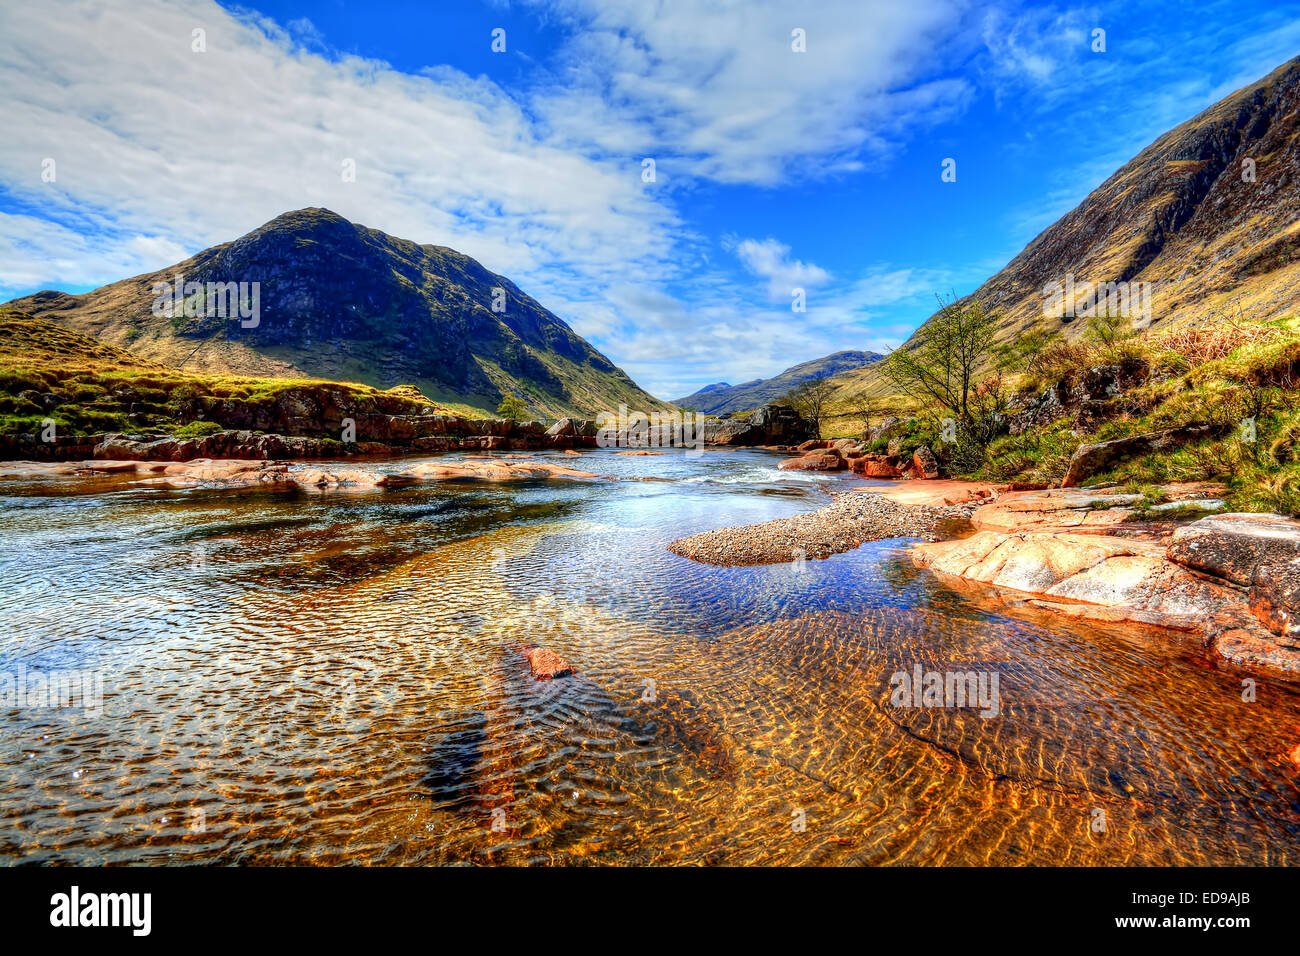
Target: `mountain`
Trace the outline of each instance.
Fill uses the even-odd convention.
[[[206,373],[351,381],[382,388],[411,383],[434,400],[478,410],[493,410],[505,394],[522,395],[533,414],[589,416],[621,404],[647,412],[666,408],[563,322],[503,276],[496,275],[471,258],[447,247],[419,244],[350,222],[327,209],[313,208],[287,212],[239,239],[215,246],[169,268],[120,281],[77,296],[46,290],[7,304],[167,366]],[[190,299],[199,314],[155,315],[156,283],[172,283],[177,275],[204,288]],[[256,301],[251,284],[240,294],[247,316],[242,318],[232,297],[225,315],[208,315],[209,283],[258,282]]]
[[[867,366],[883,358],[879,353],[860,351],[843,351],[796,365],[771,378],[754,380],[733,386],[724,382],[705,386],[691,395],[673,401],[674,405],[714,415],[756,409],[783,396],[805,381],[824,378]]]
[[[1083,282],[1152,283],[1149,314],[1133,315],[1134,327],[1158,329],[1240,315],[1259,321],[1300,313],[1300,60],[1298,56],[1255,83],[1233,94],[1157,139],[1095,189],[1082,203],[1047,229],[971,295],[986,307],[1001,314],[1000,337],[1005,341],[1031,328],[1077,337],[1086,325],[1086,317],[1062,315],[1058,307],[1044,308],[1051,294],[1044,289],[1073,275],[1077,294]],[[889,389],[878,370],[867,369],[838,376],[836,402],[850,408],[864,396],[883,395]]]

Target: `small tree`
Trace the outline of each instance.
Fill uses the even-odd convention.
[[[946,303],[940,298],[940,311],[916,331],[914,346],[896,349],[887,356],[882,365],[883,374],[905,394],[936,402],[960,423],[968,423],[972,419],[971,396],[977,384],[981,368],[991,363],[995,353],[996,318],[972,300],[953,300]]]
[[[519,421],[528,413],[527,404],[522,398],[512,395],[507,395],[502,400],[496,410],[497,415],[503,418]]]
[[[820,438],[822,418],[831,395],[834,391],[834,387],[827,379],[811,379],[802,383],[785,396],[784,400],[813,425],[817,434]]]
[[[952,435],[944,440],[956,442],[963,468],[973,469],[982,462],[987,444],[1001,431],[1006,402],[1004,373],[1019,362],[1013,350],[996,345],[995,340],[999,319],[973,299],[961,300],[954,298],[946,303],[941,297],[939,312],[917,331],[912,345],[894,350],[882,363],[883,374],[903,393],[931,405],[952,419],[953,429],[940,431]],[[1034,342],[1031,350],[1041,349],[1041,343]]]

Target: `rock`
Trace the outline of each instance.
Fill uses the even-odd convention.
[[[837,454],[822,452],[811,452],[800,457],[783,460],[777,465],[780,470],[832,471],[841,470],[846,467],[846,461]]]
[[[320,488],[345,486],[368,487],[386,487],[390,482],[390,476],[375,472],[356,469],[338,469],[330,470],[315,468],[305,468],[291,472],[290,477],[297,483],[301,485]]]
[[[1123,370],[1120,365],[1108,365],[1090,368],[1081,381],[1072,391],[1072,397],[1079,402],[1102,401],[1119,396],[1122,392],[1121,381]]]
[[[876,478],[904,478],[904,469],[900,459],[879,455],[865,454],[848,460],[848,464],[852,471],[865,477]]]
[[[526,645],[521,652],[529,663],[533,677],[538,680],[549,680],[574,674],[575,670],[569,662],[554,652],[548,649],[534,645]]]
[[[1009,533],[1106,528],[1121,524],[1132,515],[1132,506],[1141,500],[1139,495],[1120,494],[1110,490],[1058,489],[1052,490],[1009,492],[994,502],[976,509],[972,516],[972,522],[977,529]]]
[[[1159,432],[1126,437],[1103,442],[1080,445],[1071,457],[1062,486],[1066,488],[1078,486],[1085,480],[1126,459],[1161,451],[1183,443],[1207,437],[1213,433],[1213,427],[1206,425],[1193,425],[1170,429]]]
[[[1132,622],[1198,633],[1222,659],[1300,674],[1300,644],[1291,623],[1300,597],[1300,522],[1269,515],[1214,515],[1170,533],[1140,532],[1123,535],[1061,529],[1064,520],[1086,524],[1095,511],[1081,491],[1012,493],[975,511],[971,518],[979,530],[971,538],[915,546],[912,562],[941,574],[1015,590],[1029,596],[1024,602],[1059,614],[1113,623]],[[1287,555],[1285,567],[1258,567],[1258,556]],[[1246,567],[1253,581],[1249,598],[1241,585]]]
[[[716,419],[705,419],[699,431],[705,443],[726,445],[751,446],[785,444],[796,445],[816,437],[816,428],[789,406],[777,404],[764,405],[745,419],[724,421]]]
[[[1286,564],[1300,555],[1300,521],[1269,514],[1227,513],[1203,518],[1178,528],[1168,546],[1167,558],[1176,564],[1212,575],[1237,585],[1246,586],[1251,584],[1258,567]]]
[[[932,480],[904,480],[890,486],[865,486],[851,489],[851,493],[878,495],[901,505],[910,506],[936,507],[962,505],[989,500],[996,497],[1006,487],[982,482],[973,482],[955,479],[936,479]]]
[[[863,440],[869,444],[874,443],[882,438],[887,437],[904,425],[903,421],[897,417],[889,416],[876,425],[868,428],[864,433]]]
[[[1038,395],[1010,413],[1007,420],[1010,434],[1018,435],[1030,428],[1048,423],[1066,414],[1066,409],[1061,400],[1058,387],[1054,385],[1046,388]]]
[[[829,443],[818,439],[814,439],[803,442],[796,447],[796,450],[801,453],[804,453],[829,447]]]
[[[499,481],[558,478],[583,479],[598,478],[598,475],[569,468],[555,463],[532,460],[481,459],[419,464],[401,473],[401,477],[438,480],[461,479],[472,479]]]
[[[1250,609],[1255,616],[1268,630],[1296,646],[1300,646],[1300,558],[1280,566],[1260,565],[1253,574],[1249,596]]]
[[[1226,505],[1225,501],[1220,498],[1202,498],[1200,499],[1174,500],[1151,506],[1148,510],[1155,512],[1175,511],[1181,509],[1191,509],[1209,512],[1222,511]]]
[[[934,479],[939,477],[938,461],[928,447],[923,445],[914,450],[912,465],[912,478]]]
[[[1166,561],[1159,542],[1103,535],[1063,533],[1006,534],[982,530],[971,538],[916,546],[912,553],[915,564],[938,572],[1045,597],[1097,605],[1109,609],[1106,620],[1125,620],[1183,630],[1199,630],[1220,611],[1227,599],[1227,588],[1204,581]]]

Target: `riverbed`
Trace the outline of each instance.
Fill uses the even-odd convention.
[[[908,538],[876,542],[828,558],[754,567],[711,567],[671,553],[666,545],[683,535],[810,512],[850,478],[778,470],[775,452],[710,449],[699,455],[538,454],[603,476],[592,480],[444,481],[389,488],[172,489],[131,484],[129,476],[0,480],[0,674],[78,672],[102,679],[100,708],[0,706],[0,857],[5,863],[448,864],[1295,864],[1300,857],[1300,773],[1286,756],[1300,741],[1300,695],[1294,686],[1212,661],[1195,642],[1162,632],[1025,615],[950,589],[906,560]],[[898,701],[896,674],[996,674],[997,709]],[[537,643],[567,658],[576,675],[535,681],[519,647]]]

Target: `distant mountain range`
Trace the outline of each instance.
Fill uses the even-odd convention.
[[[621,404],[644,411],[667,409],[560,319],[505,278],[451,248],[419,244],[350,222],[327,209],[313,208],[287,212],[241,238],[210,248],[167,269],[114,283],[77,296],[46,290],[7,304],[164,365],[212,374],[313,378],[355,382],[382,388],[411,383],[435,401],[477,410],[493,411],[504,395],[521,395],[535,415],[588,417]],[[225,315],[208,315],[206,291],[182,298],[197,303],[197,316],[156,314],[157,284],[172,284],[178,274],[188,283],[258,282],[257,322],[228,308]]]
[[[705,386],[689,396],[673,400],[673,404],[683,408],[715,415],[754,410],[787,394],[803,382],[832,376],[868,366],[883,358],[881,354],[865,351],[842,351],[820,358],[800,363],[769,379],[757,379],[734,386],[724,382]]]
[[[1079,315],[1045,314],[1046,287],[1072,281],[1077,296],[1090,283],[1150,283],[1150,313],[1132,315],[1136,328],[1166,328],[1189,322],[1218,321],[1238,315],[1255,321],[1300,314],[1300,59],[1296,58],[1156,139],[1097,188],[1082,203],[1043,232],[1001,270],[972,293],[974,298],[1003,317],[999,335],[1005,341],[1034,328],[1078,337],[1088,322]],[[861,407],[862,398],[886,394],[891,388],[877,369],[869,367],[838,375],[833,402],[845,408]]]

